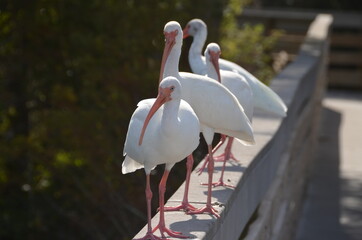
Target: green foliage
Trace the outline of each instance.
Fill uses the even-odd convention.
[[[145,224],[144,175],[142,171],[126,175],[121,175],[122,149],[130,117],[140,99],[156,96],[159,70],[164,43],[163,28],[166,21],[177,20],[182,25],[194,17],[218,19],[221,15],[219,1],[202,0],[196,3],[190,0],[102,0],[60,0],[52,1],[44,0],[26,1],[16,0],[0,2],[0,217],[0,239],[129,239]],[[170,190],[182,182],[184,175],[181,168],[175,174],[180,180],[170,179]],[[160,173],[153,176],[153,188],[156,193]],[[155,193],[152,209],[156,210],[158,198]],[[209,11],[203,11],[206,4],[211,7]],[[184,64],[180,69],[187,68]]]
[[[307,9],[318,10],[319,12],[323,12],[319,10],[336,10],[340,11],[343,10],[354,11],[354,12],[358,11],[362,11],[362,2],[357,0],[317,0],[319,1],[311,0],[296,0],[292,1],[280,0],[275,0],[271,1],[267,0],[261,0],[260,3],[263,7],[281,8],[300,9]]]
[[[230,0],[224,11],[221,27],[221,37],[220,42],[223,58],[236,62],[248,70],[261,80],[265,82],[271,79],[275,73],[272,68],[271,63],[272,62],[271,51],[282,34],[281,31],[273,30],[267,37],[264,25],[260,24],[252,25],[246,23],[239,29],[237,17],[241,14],[243,8],[250,3],[250,0]]]

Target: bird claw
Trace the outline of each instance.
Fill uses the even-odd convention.
[[[161,232],[162,238],[163,239],[165,239],[165,237],[164,233],[166,233],[171,237],[177,238],[181,238],[185,239],[186,238],[190,238],[187,236],[181,234],[183,233],[175,231],[174,231],[170,229],[165,227],[166,226],[161,226],[159,223],[152,231],[153,234],[157,229]]]
[[[223,162],[226,158],[226,156],[224,152],[223,154],[222,154],[218,156],[214,157],[214,162]]]
[[[204,169],[202,166],[201,168],[200,168],[197,170],[196,171],[197,174],[200,175],[201,175]]]
[[[206,167],[209,161],[209,157],[207,156],[204,161],[203,165],[195,172],[199,174],[197,175],[201,175],[204,170]]]
[[[164,207],[164,210],[167,211],[178,211],[182,210],[186,212],[192,211],[198,209],[187,202],[182,202],[179,206],[171,207]]]
[[[235,186],[227,184],[222,180],[217,181],[219,182],[212,183],[212,186],[215,187],[221,186],[226,187],[235,188]]]
[[[226,154],[224,153],[218,156],[214,157],[214,161],[217,162],[222,162],[226,160],[232,160],[236,162],[240,162],[240,160],[236,159],[234,155],[230,152],[230,154]]]
[[[218,211],[211,206],[205,206],[205,207],[198,209],[197,210],[188,212],[188,214],[199,214],[208,213],[215,216],[215,217],[220,218],[220,214],[219,216]]]
[[[145,236],[143,238],[133,239],[134,240],[165,240],[165,239],[158,237],[153,234],[153,232],[147,232]]]
[[[224,182],[223,180],[219,180],[218,182],[211,183],[212,187],[216,187],[221,186],[226,187],[235,188],[235,186],[224,183]],[[201,183],[201,185],[206,186],[209,184],[207,183]]]

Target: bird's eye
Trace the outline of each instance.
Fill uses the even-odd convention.
[[[173,86],[169,88],[171,89],[170,90],[172,91],[176,88]]]

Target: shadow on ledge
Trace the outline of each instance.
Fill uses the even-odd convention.
[[[341,226],[339,221],[341,213],[340,209],[341,191],[341,183],[339,165],[340,167],[340,127],[342,118],[340,113],[324,107],[322,110],[322,116],[320,125],[319,140],[319,144],[311,170],[311,173],[306,192],[305,199],[297,231],[296,240],[321,240],[325,239],[332,240],[348,240],[350,239]]]

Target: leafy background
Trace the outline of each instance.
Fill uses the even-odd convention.
[[[237,25],[235,18],[249,1],[240,0],[86,0],[1,0],[0,5],[0,239],[130,239],[146,222],[144,192],[144,172],[140,171],[126,175],[121,174],[122,153],[124,140],[131,115],[139,100],[156,96],[161,55],[164,43],[162,31],[165,23],[174,19],[183,26],[191,19],[197,17],[203,19],[209,27],[208,42],[215,41],[220,43],[223,50],[223,57],[236,61],[245,66],[261,79],[267,81],[274,74],[269,53],[281,32],[276,32],[266,37],[263,26]],[[168,183],[167,198],[181,183],[185,177],[183,161],[175,167]],[[187,51],[192,39],[186,39],[181,60],[180,71],[190,71],[187,61]],[[162,167],[153,172],[152,189],[156,193]],[[201,159],[205,152],[201,147],[195,154],[197,161]],[[153,214],[157,206],[158,196],[154,193]]]
[[[184,26],[194,15],[217,22],[221,17],[222,1],[213,1],[210,5],[210,12],[200,10],[207,1],[200,1],[196,4],[188,0],[157,1],[153,0],[135,1],[96,0],[62,1],[37,0],[33,1],[0,1],[0,10],[0,157],[0,239],[129,239],[145,224],[144,175],[143,171],[122,176],[121,169],[123,144],[130,117],[139,100],[154,96],[157,92],[158,77],[164,41],[162,32],[165,23],[171,20],[178,20]],[[176,188],[185,177],[181,170],[170,179],[180,179],[174,183],[170,181],[170,189]],[[153,178],[153,190],[157,193],[157,184],[160,177],[157,169]],[[153,210],[157,207],[157,194],[155,194]],[[184,59],[181,69],[189,69]]]

